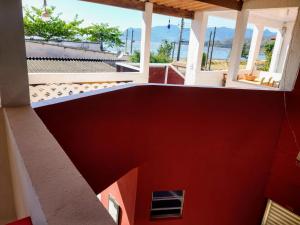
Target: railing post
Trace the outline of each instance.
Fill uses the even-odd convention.
[[[140,71],[145,77],[146,84],[149,80],[149,74],[150,58],[151,38],[152,18],[153,7],[153,3],[147,2],[145,4],[145,10],[143,13],[142,25],[141,32],[141,43],[140,62]]]
[[[0,58],[0,95],[1,105],[4,107],[17,106],[21,106],[30,104],[28,79],[26,59],[25,45],[23,28],[22,9],[22,1],[18,0],[0,0],[0,28],[1,32],[0,39],[0,47],[1,51]]]
[[[198,77],[201,71],[201,67],[205,38],[206,29],[207,29],[208,16],[205,12],[197,11],[196,13],[195,11],[194,19],[192,20],[190,37],[189,44],[187,62],[187,67],[185,79],[185,84],[188,85],[192,85],[196,84],[197,80],[197,75]]]

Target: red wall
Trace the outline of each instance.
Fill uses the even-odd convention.
[[[150,66],[149,77],[149,83],[155,83],[164,84],[165,82],[165,77],[166,67],[156,66],[152,66],[154,65]],[[184,78],[177,74],[176,70],[175,72],[170,66],[168,72],[167,84],[184,84]],[[121,65],[117,65],[117,72],[137,72],[137,71],[127,67]]]
[[[165,73],[166,67],[156,67],[152,66],[150,67],[149,76],[149,83],[157,83],[164,84],[165,82]]]
[[[165,83],[166,67],[157,67],[151,66],[150,69],[149,83],[156,83],[163,84]],[[167,84],[184,84],[184,78],[177,74],[176,70],[175,72],[170,66],[168,70]]]
[[[197,88],[148,86],[140,86],[83,98],[59,104],[38,108],[36,111],[97,194],[106,188],[132,168],[139,167],[136,201],[135,225],[143,225],[154,223],[149,218],[151,192],[157,190],[182,189],[186,190],[183,219],[156,221],[163,224],[171,224],[198,225],[200,220],[202,225],[251,225],[260,223],[266,203],[265,191],[275,155],[282,124],[283,114],[282,92]],[[290,181],[295,178],[289,169],[288,164],[282,173],[291,177]],[[290,201],[284,196],[278,196],[279,202]],[[271,188],[272,196],[276,196],[277,191]],[[276,162],[273,166],[273,172],[276,173]],[[290,192],[290,200],[296,194]],[[282,188],[286,188],[290,183],[286,183]]]
[[[170,84],[182,84],[183,86],[184,82],[184,78],[180,76],[177,72],[170,67],[169,66],[168,74],[168,78],[167,83]]]
[[[117,181],[101,192],[101,201],[107,210],[108,208],[109,195],[110,195],[116,200],[119,205],[121,209],[120,211],[119,224],[122,225],[133,225],[134,223],[135,208],[137,185],[137,180],[138,170],[139,169],[135,168],[122,177]]]
[[[295,133],[297,142],[300,147],[300,80],[298,79],[295,90],[291,93],[286,93],[286,98],[287,114],[290,122],[290,126],[289,124],[286,115],[283,124],[282,129],[278,143],[276,156],[275,156],[272,170],[271,171],[270,181],[267,190],[267,196],[278,202],[280,204],[300,215],[300,162],[296,161],[297,154],[300,152],[300,149],[298,148],[292,133],[292,129]]]
[[[21,219],[7,224],[8,225],[32,225],[32,223],[30,217],[26,217],[28,218]]]

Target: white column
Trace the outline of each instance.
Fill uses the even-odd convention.
[[[208,15],[204,12],[197,11],[195,14],[191,24],[191,28],[189,44],[187,60],[187,67],[185,79],[185,84],[188,85],[192,85],[196,84],[197,80],[197,76],[199,76],[201,71],[202,54],[203,54],[205,39],[205,35],[207,27],[208,17]]]
[[[151,37],[152,20],[153,4],[149,2],[145,2],[145,10],[143,13],[142,25],[141,30],[141,43],[140,62],[140,72],[144,74],[143,75],[145,78],[145,82],[147,83],[149,79],[149,73],[150,57]]]
[[[262,25],[254,25],[253,29],[253,33],[250,47],[248,59],[246,69],[252,71],[255,65],[255,63],[259,55],[260,48],[263,36],[264,30],[264,26]]]
[[[27,105],[30,103],[29,96],[29,89],[27,69],[23,27],[22,10],[22,1],[18,0],[0,0],[0,31],[1,29],[0,41],[0,98],[2,106],[18,106]]]
[[[299,52],[300,46],[300,13],[298,13],[297,19],[296,19],[292,34],[291,41],[288,49],[286,61],[284,65],[282,81],[281,80],[280,86],[281,90],[285,90],[289,91],[293,90],[295,84],[298,78],[300,80],[300,76],[298,77],[299,72],[300,58],[300,50]]]
[[[286,31],[283,38],[283,42],[281,50],[280,58],[278,62],[277,71],[279,73],[283,73],[284,66],[286,62],[287,55],[289,48],[292,36],[294,25],[296,23],[292,22],[290,22],[285,24],[286,30]]]
[[[232,47],[230,58],[228,73],[227,84],[231,81],[236,79],[239,69],[241,59],[241,55],[244,42],[244,38],[247,27],[249,12],[248,10],[243,10],[237,13],[236,26],[235,34],[233,42]]]
[[[272,55],[272,57],[270,65],[269,72],[277,72],[277,68],[280,56],[283,40],[283,36],[281,30],[279,31],[277,31],[276,39]]]

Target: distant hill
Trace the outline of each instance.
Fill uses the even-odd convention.
[[[174,41],[178,41],[179,35],[180,30],[178,26],[172,25],[171,26],[169,30],[166,26],[156,26],[152,28],[151,39],[152,42],[160,42],[164,40]],[[233,39],[235,30],[231,28],[223,27],[218,27],[216,33],[216,41],[227,43],[227,42],[232,40]],[[128,28],[128,40],[132,39],[131,38],[132,30],[134,31],[134,35],[133,36],[135,41],[140,41],[141,37],[141,29],[139,28]],[[276,33],[272,32],[271,31],[267,29],[264,34],[264,39],[268,39],[276,35]],[[190,32],[189,28],[185,28],[183,32],[183,39],[184,41],[188,41]],[[248,28],[245,35],[246,39],[250,40],[252,36],[253,30]],[[207,30],[206,35],[206,41],[208,41],[210,32],[213,32],[214,28],[210,26]],[[125,30],[122,36],[122,40],[126,40],[126,32]]]

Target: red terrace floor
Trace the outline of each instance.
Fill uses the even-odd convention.
[[[87,97],[53,105],[37,108],[35,110],[97,194],[134,168],[138,167],[136,196],[124,188],[122,194],[123,198],[135,198],[135,209],[128,218],[134,217],[134,225],[146,225],[154,223],[148,218],[152,191],[182,189],[186,191],[183,215],[182,219],[158,221],[163,224],[194,225],[200,224],[209,225],[221,224],[226,225],[247,225],[260,224],[268,197],[299,214],[300,210],[300,167],[296,165],[297,150],[286,125],[283,103],[283,92],[278,92],[221,89],[151,86],[139,86]],[[287,94],[288,111],[297,135],[300,135],[300,95],[298,91]]]
[[[12,222],[7,224],[8,225],[32,225],[32,223],[30,217],[28,217],[26,218]]]

